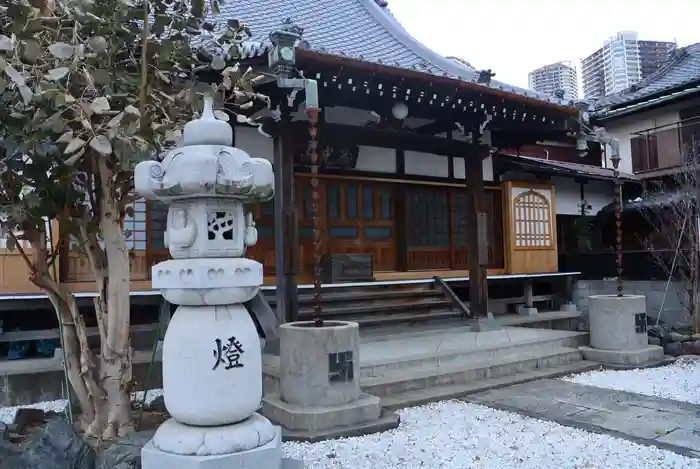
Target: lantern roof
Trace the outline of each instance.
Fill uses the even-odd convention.
[[[284,22],[290,22],[303,29],[303,47],[315,52],[343,57],[455,79],[549,103],[566,106],[570,103],[562,99],[511,85],[485,77],[490,71],[478,70],[464,60],[444,57],[424,45],[409,34],[391,13],[385,0],[297,0],[291,1],[269,0],[229,0],[221,5],[221,16],[223,20],[237,19],[250,28],[252,36],[243,43],[243,58],[248,59],[265,55],[271,46],[269,34],[281,27]]]

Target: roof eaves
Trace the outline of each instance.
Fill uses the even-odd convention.
[[[591,117],[599,122],[632,114],[643,110],[653,106],[657,106],[666,102],[697,93],[700,93],[700,79],[692,82],[681,85],[662,91],[657,94],[648,96],[643,100],[628,104],[623,107],[617,107],[614,109],[606,109],[592,114]]]
[[[343,56],[310,50],[298,50],[297,56],[304,59],[328,63],[334,63],[350,67],[407,78],[413,78],[423,81],[446,84],[460,88],[501,97],[508,100],[520,102],[543,108],[550,108],[571,115],[578,115],[578,109],[548,101],[544,101],[534,97],[525,96],[514,92],[487,86],[479,83],[461,80],[450,76],[439,76],[426,72],[364,61],[351,57]]]
[[[589,179],[604,180],[613,180],[614,178],[612,169],[576,163],[571,163],[560,161],[546,160],[509,153],[500,152],[501,155],[520,165],[533,167],[554,173],[561,174],[566,174],[572,176],[582,176]],[[640,179],[633,174],[620,172],[619,177],[624,180],[636,182]]]

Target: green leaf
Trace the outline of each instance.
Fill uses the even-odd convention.
[[[70,154],[75,152],[83,147],[86,143],[85,141],[80,138],[73,138],[68,144],[64,151],[64,154]]]
[[[226,66],[226,62],[224,58],[220,56],[216,56],[212,59],[211,63],[211,67],[215,70],[223,70]]]
[[[85,149],[83,147],[81,150],[74,155],[64,160],[64,164],[68,165],[69,166],[73,166],[82,158],[85,153]]]
[[[8,37],[4,35],[0,35],[0,50],[5,51],[10,51],[13,49],[12,44],[12,40]]]
[[[58,59],[67,59],[73,56],[75,52],[75,46],[62,42],[58,42],[48,46],[48,49],[51,54]]]
[[[121,112],[115,116],[107,123],[107,127],[112,129],[116,129],[120,124],[125,114],[124,112]]]
[[[90,140],[89,146],[98,153],[104,156],[108,156],[108,155],[112,154],[112,147],[109,141],[106,136],[102,135],[98,135]]]
[[[69,74],[70,70],[68,67],[60,67],[48,71],[46,78],[52,81],[58,81],[64,78]]]
[[[215,117],[219,120],[225,121],[228,122],[229,120],[229,116],[224,112],[220,110],[216,110],[213,112]]]
[[[100,36],[95,36],[88,39],[87,43],[90,48],[97,53],[103,53],[107,51],[108,46],[108,42],[104,37]]]
[[[30,88],[25,85],[19,85],[18,88],[23,99],[24,104],[27,105],[31,102],[33,97],[33,93]]]
[[[88,73],[86,69],[83,73],[88,81],[93,81],[97,85],[108,86],[111,82],[111,78],[110,74],[108,70],[101,69],[97,69],[92,71],[92,73]]]
[[[58,143],[68,143],[72,141],[73,139],[74,132],[71,130],[69,130],[59,137],[56,141]]]
[[[101,114],[106,112],[110,110],[110,105],[108,99],[105,97],[96,97],[90,105],[90,109],[96,114]]]
[[[141,116],[141,112],[136,107],[132,105],[129,105],[125,107],[124,111],[129,114],[139,117]]]
[[[23,58],[29,62],[33,63],[37,61],[42,55],[42,48],[38,41],[34,39],[27,39],[24,43],[22,49],[22,54]]]

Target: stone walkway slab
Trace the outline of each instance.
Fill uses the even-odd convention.
[[[554,422],[567,426],[626,439],[636,443],[654,446],[690,457],[700,458],[700,406],[671,400],[577,384],[555,379],[546,379],[470,395],[463,399],[469,402]]]

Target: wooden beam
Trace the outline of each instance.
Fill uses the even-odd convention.
[[[468,257],[470,304],[472,316],[476,318],[486,318],[488,311],[488,286],[487,279],[488,257],[487,211],[484,193],[483,171],[482,160],[489,155],[489,148],[470,144],[468,154],[464,155],[465,159],[467,206],[467,241]]]
[[[273,159],[275,178],[274,217],[276,280],[276,299],[277,317],[289,322],[298,320],[298,300],[297,277],[299,264],[298,255],[298,221],[294,193],[294,163],[293,154],[289,146],[288,125],[285,117],[278,127],[274,138]]]
[[[433,122],[426,124],[422,126],[412,128],[412,131],[422,135],[435,135],[442,132],[447,132],[451,131],[454,126],[448,122],[438,120]]]
[[[422,135],[408,131],[393,131],[354,126],[334,124],[325,124],[324,133],[321,137],[322,141],[330,138],[334,142],[346,143],[356,145],[362,145],[407,150],[444,155],[462,156],[468,151],[469,143],[456,140],[448,140],[443,138]],[[295,124],[304,127],[304,123]]]

